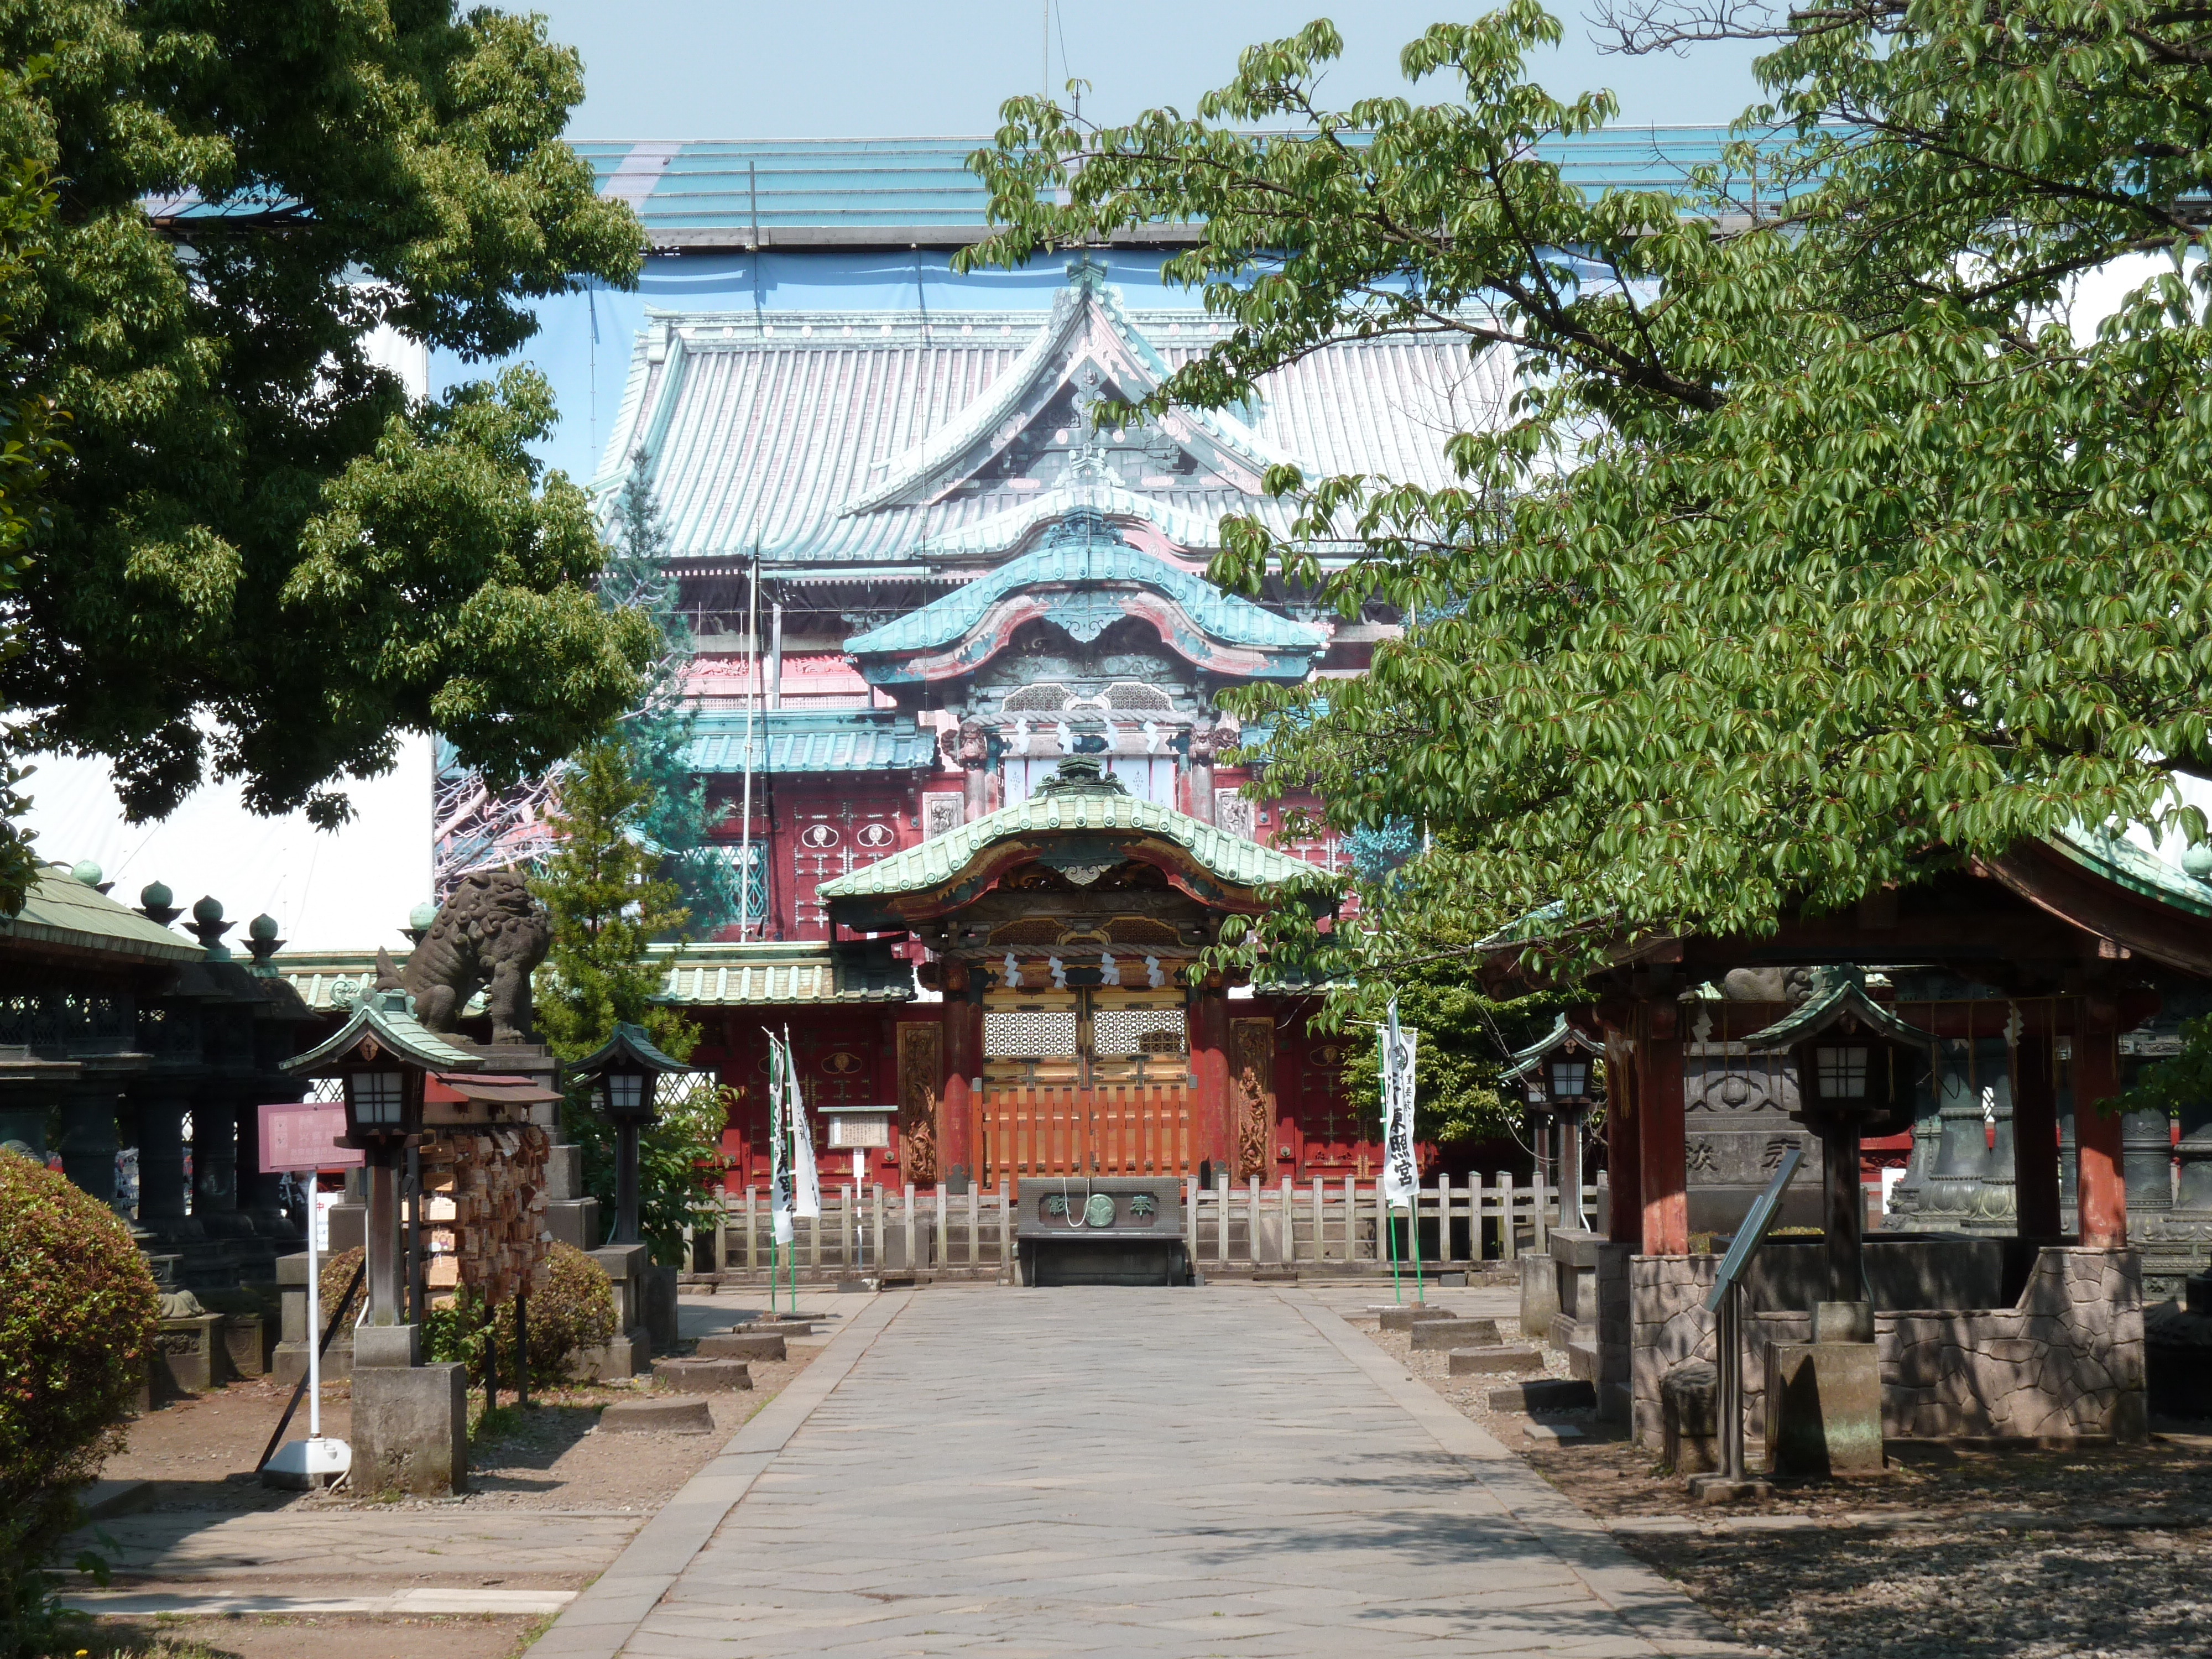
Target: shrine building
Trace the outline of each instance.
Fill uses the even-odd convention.
[[[1455,335],[1344,342],[1273,374],[1238,408],[1102,428],[1095,410],[1140,398],[1227,331],[1160,270],[1188,231],[1166,226],[1008,271],[951,272],[951,254],[986,234],[983,191],[963,165],[972,143],[586,145],[607,191],[634,204],[655,243],[630,339],[627,382],[592,486],[605,507],[641,466],[666,519],[666,559],[695,638],[693,760],[746,903],[740,926],[671,951],[667,994],[703,1028],[696,1058],[741,1091],[726,1139],[733,1189],[766,1178],[765,1030],[789,1029],[813,1104],[896,1108],[892,1128],[847,1170],[842,1141],[818,1132],[838,1179],[990,1183],[1048,1170],[1372,1180],[1380,1161],[1344,1091],[1345,1042],[1308,1033],[1311,1000],[1245,985],[1188,986],[1182,969],[1270,882],[1346,856],[1334,838],[1297,839],[1285,813],[1312,800],[1247,799],[1224,693],[1360,673],[1400,619],[1380,607],[1350,621],[1275,583],[1254,599],[1225,594],[1204,576],[1233,514],[1286,530],[1289,511],[1261,487],[1271,467],[1448,484],[1448,439],[1503,412],[1510,366]],[[441,882],[526,850],[532,824],[456,790],[441,807]]]

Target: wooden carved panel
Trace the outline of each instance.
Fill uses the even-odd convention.
[[[940,1029],[936,1025],[907,1022],[897,1026],[896,1052],[901,1133],[901,1160],[903,1179],[919,1187],[934,1185],[938,1177]]]
[[[1238,1181],[1271,1175],[1273,1168],[1272,1146],[1277,1119],[1277,1098],[1275,1090],[1275,1030],[1273,1018],[1243,1018],[1231,1021],[1231,1068],[1236,1113],[1235,1148],[1236,1175]]]

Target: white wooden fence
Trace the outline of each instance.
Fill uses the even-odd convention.
[[[1004,1182],[994,1189],[951,1194],[944,1188],[824,1186],[823,1217],[797,1218],[788,1250],[775,1252],[766,1188],[726,1194],[711,1238],[695,1239],[695,1264],[704,1271],[765,1277],[773,1261],[809,1279],[864,1277],[912,1270],[998,1278],[1013,1259],[1014,1209]],[[1388,1214],[1379,1184],[1361,1187],[1354,1180],[1231,1183],[1224,1176],[1210,1190],[1185,1179],[1184,1234],[1197,1268],[1381,1265],[1411,1257],[1406,1212]],[[1558,1188],[1497,1176],[1438,1176],[1422,1187],[1417,1206],[1424,1263],[1448,1267],[1541,1250],[1558,1218]],[[1584,1187],[1583,1216],[1595,1217],[1598,1188]],[[1056,1188],[1057,1179],[1031,1177],[1030,1186]]]

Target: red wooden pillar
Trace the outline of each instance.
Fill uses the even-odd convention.
[[[1190,1064],[1195,1088],[1192,1115],[1193,1152],[1195,1160],[1210,1161],[1216,1170],[1233,1167],[1230,1106],[1229,1018],[1226,997],[1220,988],[1209,986],[1200,991],[1190,1013]]]
[[[1648,999],[1640,1003],[1637,1052],[1638,1127],[1642,1194],[1641,1249],[1645,1255],[1686,1255],[1688,1250],[1683,1055],[1678,1004],[1670,997]]]
[[[2057,1239],[2061,1231],[2061,1202],[2055,1067],[2053,1052],[2056,1034],[2048,1020],[2022,1030],[2014,1051],[2014,1146],[2018,1236],[2026,1240]]]
[[[977,1178],[972,1129],[975,1105],[970,1080],[980,1070],[982,1007],[968,1002],[963,987],[948,991],[944,1016],[945,1079],[940,1097],[938,1128],[938,1175],[940,1181],[949,1180],[953,1169],[960,1169],[972,1179]]]
[[[2073,1073],[2076,1139],[2079,1151],[2077,1200],[2079,1240],[2083,1248],[2124,1249],[2128,1237],[2120,1116],[2098,1109],[2120,1093],[2117,1006],[2108,999],[2081,999],[2073,1042]]]
[[[1608,1024],[1606,1029],[1607,1099],[1607,1121],[1608,1212],[1597,1221],[1611,1243],[1640,1244],[1643,1227],[1641,1164],[1637,1105],[1639,1085],[1633,1039],[1626,1032]]]

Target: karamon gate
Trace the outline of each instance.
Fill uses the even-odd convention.
[[[932,1123],[942,1167],[971,1172],[985,1184],[1045,1175],[1178,1176],[1237,1165],[1240,1142],[1265,1143],[1273,1127],[1259,1097],[1273,1091],[1274,1010],[1232,994],[1218,974],[1194,985],[1190,970],[1227,915],[1258,912],[1262,886],[1306,872],[1298,860],[1133,793],[1092,760],[1066,759],[1027,799],[821,887],[835,924],[860,932],[907,932],[931,950],[945,1000],[943,1083]]]

